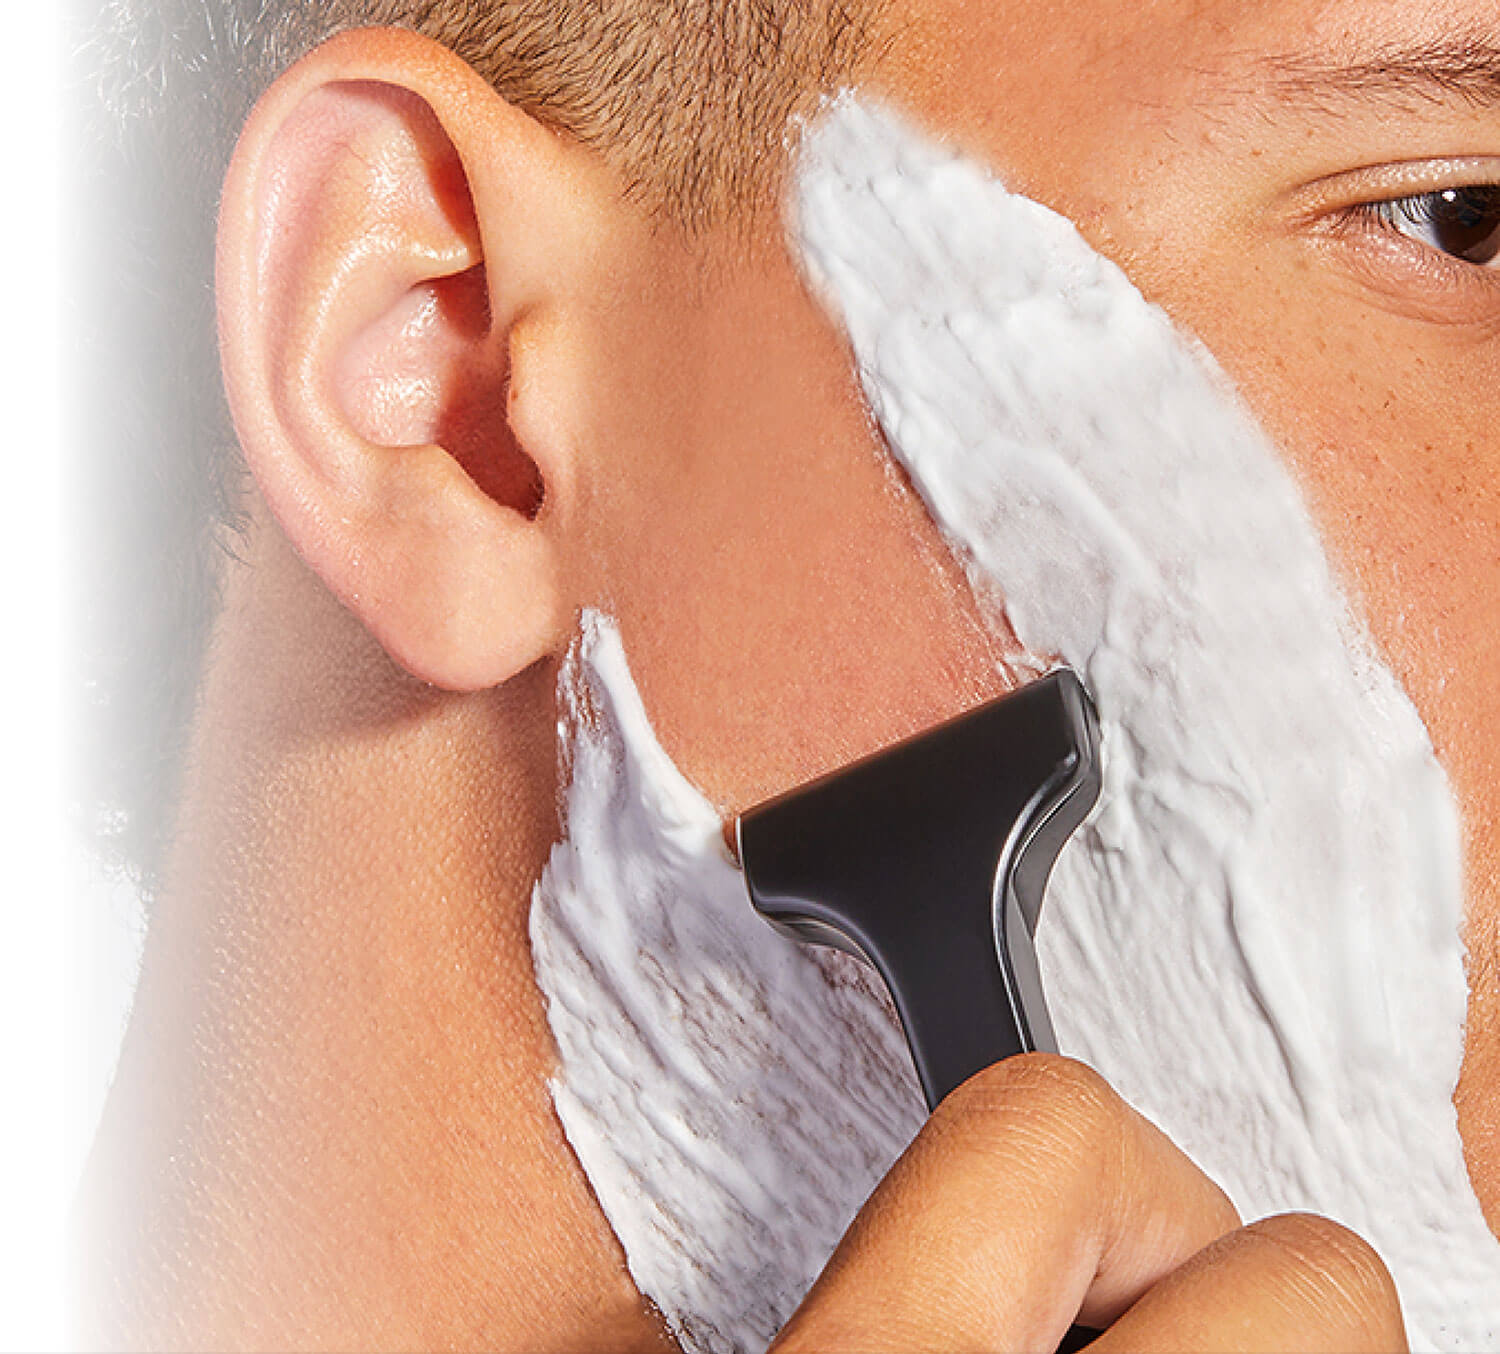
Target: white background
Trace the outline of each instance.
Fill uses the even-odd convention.
[[[59,26],[53,1],[7,6],[4,80],[0,80],[0,166],[0,396],[0,580],[0,854],[4,923],[0,930],[0,1207],[0,1349],[50,1349],[62,1344],[64,1214],[73,1183],[64,1115],[67,994],[63,962],[65,917],[61,841],[61,571],[58,337],[59,116]]]

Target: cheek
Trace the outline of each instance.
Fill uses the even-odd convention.
[[[726,281],[714,307],[686,309],[671,351],[643,351],[639,334],[624,335],[600,370],[637,396],[613,405],[627,412],[599,434],[619,470],[595,495],[594,514],[600,564],[586,599],[617,618],[644,701],[663,745],[694,784],[723,809],[737,810],[949,717],[1003,690],[993,638],[981,626],[961,572],[874,430],[842,336],[811,299],[788,258]],[[658,373],[669,368],[676,376],[666,389]]]
[[[1133,233],[1129,222],[1119,228],[1129,244],[1131,274],[1149,295],[1210,349],[1270,435],[1305,495],[1333,565],[1376,646],[1416,708],[1452,785],[1460,820],[1469,999],[1463,1079],[1456,1097],[1470,1176],[1491,1220],[1500,1218],[1500,1155],[1491,1088],[1500,1083],[1500,1008],[1491,979],[1500,960],[1500,684],[1493,678],[1500,660],[1500,400],[1500,339],[1494,332],[1398,317],[1285,242],[1271,242],[1258,258],[1245,242],[1226,247],[1177,228]]]
[[[1500,340],[1391,315],[1313,270],[1280,260],[1272,253],[1253,267],[1240,252],[1208,257],[1207,285],[1180,286],[1169,268],[1144,266],[1147,294],[1208,346],[1273,440],[1306,497],[1332,562],[1372,638],[1421,715],[1456,791],[1464,827],[1471,922],[1494,916],[1500,900],[1500,684],[1493,679],[1500,661],[1500,419]]]

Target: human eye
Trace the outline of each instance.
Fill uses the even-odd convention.
[[[1444,188],[1365,204],[1356,209],[1368,213],[1371,222],[1416,243],[1464,263],[1484,267],[1500,261],[1500,182]]]
[[[1425,321],[1467,327],[1478,326],[1486,336],[1500,335],[1500,156],[1482,156],[1398,163],[1343,172],[1310,183],[1292,193],[1289,224],[1382,307]]]

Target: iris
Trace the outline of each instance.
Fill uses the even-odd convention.
[[[1387,225],[1404,235],[1450,256],[1475,265],[1486,266],[1500,256],[1500,183],[1450,188],[1391,200],[1376,206],[1376,213]]]

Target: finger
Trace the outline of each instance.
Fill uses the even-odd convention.
[[[1218,1239],[1149,1291],[1088,1349],[1091,1354],[1140,1349],[1213,1354],[1217,1351],[1297,1351],[1360,1354],[1364,1351],[1404,1351],[1407,1347],[1399,1303],[1390,1275],[1374,1250],[1356,1235],[1324,1218],[1292,1214],[1267,1219]]]
[[[778,1350],[916,1350],[974,1348],[1054,1349],[1072,1322],[1104,1326],[1158,1279],[1239,1223],[1226,1197],[1165,1136],[1127,1106],[1094,1072],[1062,1058],[1032,1055],[1008,1060],[979,1074],[947,1097],[859,1214],[820,1279],[773,1347]]]

